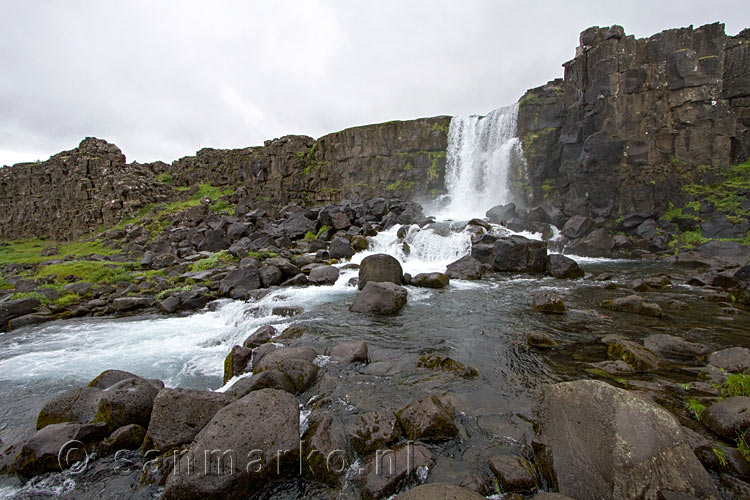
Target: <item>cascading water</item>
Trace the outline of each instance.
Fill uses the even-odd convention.
[[[446,177],[446,187],[448,191],[448,204],[438,214],[439,218],[448,218],[456,220],[467,220],[474,217],[484,217],[485,212],[493,206],[511,201],[511,195],[508,186],[508,177],[512,163],[522,158],[520,141],[516,136],[518,103],[497,109],[484,116],[452,117],[448,139]]]

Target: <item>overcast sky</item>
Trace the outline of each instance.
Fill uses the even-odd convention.
[[[562,75],[561,63],[573,57],[579,32],[591,25],[622,24],[628,34],[645,37],[668,28],[722,21],[731,35],[750,25],[750,11],[745,0],[708,3],[704,0],[587,2],[557,0],[553,2],[442,0],[296,1],[22,1],[0,0],[0,165],[44,159],[57,152],[75,147],[84,136],[95,136],[116,143],[131,161],[172,161],[204,147],[245,147],[287,134],[321,135],[355,125],[444,114],[482,114],[517,100],[525,90]]]

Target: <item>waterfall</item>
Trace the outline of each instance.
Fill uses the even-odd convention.
[[[452,117],[448,138],[446,177],[446,187],[448,191],[448,203],[440,212],[439,218],[450,218],[456,220],[465,220],[475,217],[484,217],[486,211],[493,206],[510,202],[511,198],[508,182],[510,168],[514,160],[520,157],[520,142],[516,135],[516,126],[518,110],[518,103],[497,109],[484,116]]]

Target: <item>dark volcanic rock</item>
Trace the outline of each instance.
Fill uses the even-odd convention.
[[[733,439],[742,434],[750,427],[750,397],[736,396],[724,399],[708,407],[703,413],[701,420],[705,425],[715,432],[727,438]]]
[[[247,347],[235,345],[225,359],[224,364],[224,383],[226,383],[232,378],[247,372],[247,367],[251,360],[253,355],[253,350]]]
[[[348,239],[341,237],[335,237],[331,242],[328,249],[330,257],[333,259],[348,259],[352,257],[355,253],[355,251]]]
[[[408,443],[395,449],[386,454],[376,454],[367,462],[363,466],[358,479],[361,494],[364,500],[374,500],[386,497],[397,492],[406,484],[416,478],[417,470],[422,467],[430,467],[434,461],[433,456],[428,448],[419,444]]]
[[[413,286],[431,288],[444,288],[448,286],[449,282],[449,277],[445,274],[437,272],[430,273],[420,273],[412,277],[410,283]]]
[[[438,441],[452,438],[458,435],[458,431],[452,409],[443,404],[437,396],[433,395],[411,403],[396,413],[399,424],[407,438],[411,440],[421,439],[427,441]]]
[[[551,291],[544,291],[536,293],[531,304],[532,309],[546,313],[559,314],[563,314],[566,310],[563,298]]]
[[[401,436],[401,430],[394,411],[390,409],[381,409],[379,410],[365,413],[352,418],[347,427],[347,431],[349,435],[352,445],[359,455],[363,457],[379,449],[382,449],[398,440]]]
[[[260,327],[243,342],[243,347],[251,348],[255,348],[263,344],[268,342],[278,334],[277,329],[270,325],[265,325]]]
[[[278,370],[273,369],[264,371],[251,377],[241,378],[230,387],[228,394],[231,399],[236,400],[241,398],[253,391],[270,388],[285,391],[294,394],[297,392],[292,380],[284,373]]]
[[[719,368],[728,372],[742,372],[750,370],[750,349],[742,347],[732,347],[711,353],[707,360],[709,365]]]
[[[299,433],[299,410],[297,400],[288,393],[272,389],[265,389],[252,392],[237,401],[222,408],[198,434],[187,452],[182,455],[176,468],[168,477],[163,494],[165,500],[215,499],[224,498],[245,498],[258,487],[271,481],[284,478],[294,473],[294,466],[298,465]]]
[[[257,267],[253,266],[244,266],[229,272],[226,277],[222,279],[219,288],[220,294],[237,299],[246,298],[250,291],[260,288],[262,285],[261,278]]]
[[[547,262],[547,272],[555,278],[574,279],[580,278],[584,276],[584,272],[580,267],[575,260],[560,254],[549,254]]]
[[[579,381],[543,386],[534,402],[533,408],[536,437],[534,445],[538,464],[544,476],[558,486],[561,493],[580,500],[605,498],[612,499],[659,498],[659,491],[689,493],[698,498],[718,499],[719,495],[709,475],[693,453],[677,420],[664,409],[623,390],[600,381],[580,380]]]
[[[368,348],[366,343],[362,341],[352,341],[341,343],[333,347],[330,351],[331,358],[343,363],[356,363],[354,362],[364,363],[368,363]]]
[[[365,287],[358,293],[350,307],[350,311],[361,313],[386,314],[393,314],[399,311],[406,304],[407,298],[407,291],[403,287],[387,282],[379,282],[369,281]]]
[[[40,300],[33,298],[23,298],[0,303],[0,331],[7,331],[9,322],[13,319],[32,313],[40,306]]]
[[[448,265],[446,271],[446,275],[451,279],[474,280],[481,279],[484,269],[481,262],[470,255],[467,255]]]
[[[616,311],[627,312],[657,317],[662,317],[663,313],[661,308],[658,304],[647,302],[644,298],[637,295],[631,295],[624,297],[602,301],[601,306]]]
[[[532,240],[519,236],[512,236],[495,239],[491,252],[487,254],[480,250],[482,243],[472,246],[472,256],[484,263],[491,264],[494,271],[527,272],[545,272],[547,263],[547,244],[542,241]]]
[[[339,269],[333,266],[325,265],[320,265],[311,270],[308,276],[308,280],[311,284],[318,285],[334,285],[339,276]]]
[[[358,287],[361,291],[369,281],[378,282],[389,282],[398,285],[402,284],[403,271],[399,261],[393,257],[387,254],[373,254],[363,259],[360,265],[358,277]]]

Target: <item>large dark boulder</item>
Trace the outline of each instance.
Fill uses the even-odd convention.
[[[331,349],[329,353],[332,359],[339,362],[347,364],[354,363],[367,363],[369,358],[368,355],[368,348],[366,343],[362,341],[350,341],[338,344]]]
[[[407,298],[407,291],[401,286],[391,283],[369,281],[365,287],[358,293],[349,309],[354,312],[362,313],[385,314],[393,314],[399,311],[406,304]]]
[[[446,270],[446,274],[450,279],[471,280],[481,279],[484,269],[481,262],[470,255],[467,255],[448,265]]]
[[[743,347],[732,347],[713,352],[710,354],[707,360],[708,364],[729,372],[742,372],[750,370],[750,349]]]
[[[314,349],[307,347],[291,347],[276,350],[262,357],[253,367],[254,374],[258,374],[268,370],[276,370],[287,375],[292,382],[297,392],[302,393],[304,392],[315,383],[318,373],[318,366],[313,363],[318,354]]]
[[[750,426],[750,397],[736,396],[724,399],[709,406],[702,414],[701,421],[709,428],[718,434],[730,439],[734,439],[738,436],[743,435]]]
[[[515,204],[510,203],[505,205],[498,205],[491,208],[487,211],[485,215],[490,222],[494,224],[505,224],[507,221],[518,217]]]
[[[304,463],[303,474],[312,480],[324,483],[334,487],[339,486],[350,465],[354,460],[347,438],[345,429],[340,420],[329,415],[325,415],[314,420],[302,438]]]
[[[40,305],[40,300],[33,298],[23,298],[0,303],[0,331],[7,331],[11,320],[31,313],[37,310]]]
[[[400,410],[396,414],[399,424],[407,438],[411,440],[439,441],[452,438],[458,435],[458,429],[456,425],[453,410],[442,402],[437,396],[433,395],[413,402]]]
[[[49,425],[66,422],[77,423],[88,423],[93,421],[96,415],[99,402],[102,397],[103,390],[93,387],[79,387],[68,390],[46,402],[38,414],[36,425],[36,429],[41,429]]]
[[[577,215],[572,217],[566,222],[561,231],[562,234],[570,239],[578,239],[588,234],[592,227],[592,222],[590,218]]]
[[[261,278],[257,267],[251,265],[247,265],[231,271],[224,277],[220,283],[219,288],[220,293],[225,296],[229,296],[236,299],[242,299],[247,297],[250,291],[258,289],[262,286]]]
[[[329,254],[332,259],[349,259],[356,253],[350,242],[347,238],[341,237],[335,237],[331,242],[328,250]]]
[[[166,500],[232,499],[247,498],[258,488],[275,480],[291,476],[298,471],[299,429],[299,407],[295,398],[289,393],[272,389],[263,389],[251,393],[219,410],[209,422],[197,435],[188,450],[184,453],[167,479],[162,498]]]
[[[445,274],[437,272],[433,272],[429,273],[420,273],[412,277],[410,283],[412,286],[429,288],[444,288],[448,286],[449,282],[449,277]]]
[[[410,482],[416,480],[417,471],[421,468],[426,468],[432,466],[434,459],[432,453],[426,446],[410,442],[391,450],[387,453],[375,453],[371,459],[364,463],[357,478],[361,495],[364,500],[375,500],[387,497],[396,493],[404,486]]]
[[[146,380],[139,377],[122,380],[102,392],[94,419],[94,423],[105,422],[111,432],[120,427],[131,424],[137,424],[147,429],[150,419],[154,400],[159,390]]]
[[[580,380],[576,381],[543,386],[536,397],[533,406],[536,461],[547,480],[558,486],[559,492],[579,500],[658,498],[665,492],[684,493],[703,499],[718,499],[719,495],[709,475],[693,453],[676,418],[662,408],[624,390],[616,388],[602,381]]]
[[[242,378],[235,382],[230,388],[227,393],[232,400],[236,400],[241,398],[253,391],[270,388],[285,391],[295,395],[297,390],[294,384],[288,375],[277,370],[271,369],[249,377]]]
[[[586,236],[571,243],[566,250],[570,254],[592,257],[610,257],[615,244],[615,240],[608,230],[604,228],[600,228],[594,230]]]
[[[654,334],[644,338],[644,347],[664,357],[679,358],[697,358],[705,355],[710,352],[710,348],[703,344],[690,342],[678,337],[666,334]]]
[[[402,285],[403,272],[402,268],[398,260],[387,254],[374,254],[364,258],[360,265],[358,276],[358,287],[361,291],[368,282],[389,282],[398,285]]]
[[[253,351],[251,348],[237,345],[235,345],[225,359],[224,364],[224,381],[225,385],[231,378],[241,375],[247,371],[247,367],[253,356]]]
[[[305,217],[304,212],[296,212],[289,215],[287,219],[279,225],[280,230],[284,232],[286,236],[293,240],[299,239],[305,236],[307,232],[316,232],[316,222]]]
[[[576,279],[584,276],[584,272],[575,260],[560,254],[548,254],[547,269],[549,274],[556,278],[565,279]]]
[[[253,332],[243,343],[243,347],[254,349],[272,340],[276,336],[278,332],[276,328],[270,325],[263,325]]]
[[[153,408],[148,426],[147,435],[155,449],[165,451],[177,446],[191,442],[198,432],[211,420],[218,410],[230,403],[230,398],[226,394],[210,391],[173,388],[161,389],[154,400]]]
[[[338,279],[340,272],[338,268],[328,265],[319,265],[311,270],[308,276],[308,281],[314,285],[334,285]]]
[[[547,259],[547,246],[546,242],[528,239],[521,236],[514,236],[499,238],[493,243],[491,255],[483,259],[479,257],[472,250],[472,256],[481,261],[491,264],[494,271],[505,272],[523,272],[538,273],[546,271]]]
[[[395,412],[390,409],[379,409],[379,410],[368,412],[352,418],[347,426],[347,431],[352,445],[360,456],[365,456],[379,449],[383,449],[398,440],[401,436],[402,432],[397,420]]]

